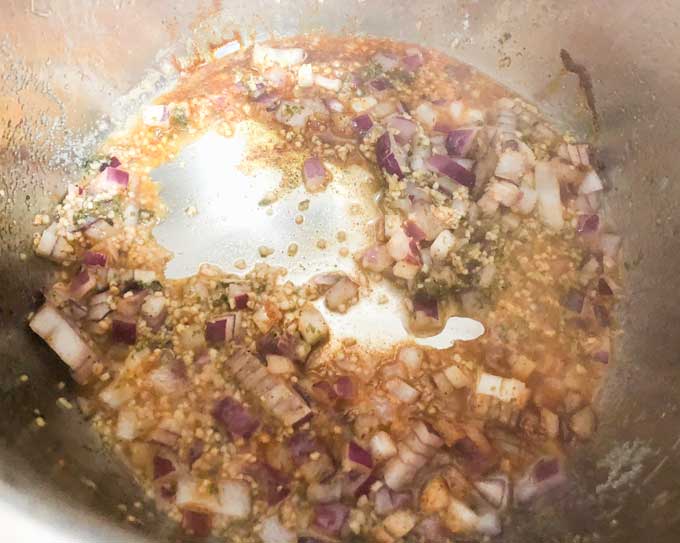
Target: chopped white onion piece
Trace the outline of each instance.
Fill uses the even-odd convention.
[[[320,75],[316,75],[314,79],[316,85],[330,91],[338,92],[341,87],[341,80],[332,78],[328,78],[324,76]]]
[[[370,439],[369,448],[374,459],[378,462],[385,460],[392,457],[397,454],[397,450],[396,445],[391,437],[387,432],[379,431]]]
[[[523,182],[520,188],[521,196],[514,206],[513,209],[517,212],[523,215],[527,215],[531,213],[535,207],[538,199],[538,193],[528,185]]]
[[[76,329],[67,321],[57,309],[50,304],[45,304],[33,317],[29,324],[30,328],[44,340],[55,352],[75,373],[74,377],[81,383],[87,380],[92,363],[96,360],[96,355],[80,336]]]
[[[47,227],[42,233],[40,240],[35,250],[36,254],[48,258],[52,255],[53,248],[54,248],[58,238],[57,233],[58,227],[58,223],[54,222]]]
[[[526,385],[522,382],[516,379],[499,377],[488,373],[482,372],[478,379],[476,387],[476,393],[484,395],[492,396],[505,403],[514,402],[521,406],[525,404],[528,398],[528,391]]]
[[[249,517],[251,510],[251,504],[250,485],[244,481],[236,480],[223,481],[219,485],[219,512],[229,518],[234,519],[245,519]]]
[[[127,441],[133,440],[139,434],[139,421],[134,411],[130,409],[123,409],[118,413],[117,423],[115,432],[117,437],[122,440]]]
[[[415,402],[419,395],[418,391],[402,380],[398,378],[393,378],[385,383],[385,389],[396,399],[405,403],[411,403]]]
[[[371,96],[366,96],[362,97],[358,97],[351,100],[350,106],[354,112],[359,113],[369,110],[377,104],[377,100]]]
[[[305,51],[300,48],[274,48],[258,44],[253,45],[252,63],[262,67],[269,66],[273,64],[277,64],[283,68],[303,63],[306,57]]]
[[[298,539],[296,533],[286,528],[280,521],[276,515],[265,518],[261,523],[260,537],[264,543],[295,543]]]
[[[273,374],[280,375],[291,375],[295,373],[295,365],[289,358],[280,355],[268,354],[266,357],[268,371]]]
[[[144,125],[152,127],[168,127],[170,123],[170,119],[168,107],[165,105],[147,105],[142,108],[142,118]]]
[[[219,512],[220,507],[216,496],[208,492],[202,491],[196,481],[188,476],[178,478],[175,502],[178,507],[183,508],[206,510],[213,513]]]
[[[417,107],[413,113],[414,117],[429,128],[431,128],[436,124],[437,120],[437,112],[433,108],[431,104],[427,102],[423,102]]]
[[[298,322],[298,329],[306,342],[313,345],[325,339],[329,333],[329,327],[320,311],[311,303],[307,303],[301,310]]]
[[[539,216],[544,224],[556,230],[562,229],[564,223],[559,184],[555,173],[549,162],[537,162],[535,168],[535,184],[538,195],[538,206]]]
[[[601,191],[604,187],[602,181],[599,176],[594,170],[590,170],[585,176],[582,182],[579,187],[578,194],[589,194],[595,192]]]
[[[305,88],[313,86],[314,82],[314,77],[312,68],[312,64],[306,63],[300,66],[298,70],[297,78],[297,82],[298,86]]]
[[[334,310],[341,311],[345,310],[357,299],[359,291],[358,285],[350,279],[346,277],[344,277],[334,285],[326,292],[325,299],[326,304],[329,309]]]
[[[443,230],[435,239],[430,248],[430,255],[435,262],[441,263],[445,263],[450,252],[455,247],[455,235],[449,230]]]
[[[99,399],[112,409],[118,409],[133,398],[135,394],[134,389],[129,385],[117,383],[113,383],[100,392]]]
[[[453,387],[457,389],[468,387],[472,384],[470,377],[465,373],[456,365],[452,365],[443,370],[444,374]]]
[[[414,376],[421,368],[424,356],[422,349],[414,346],[405,346],[400,348],[396,358],[407,367],[410,375]]]

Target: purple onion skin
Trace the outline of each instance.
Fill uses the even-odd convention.
[[[416,295],[413,300],[413,304],[414,312],[422,312],[427,316],[435,320],[439,319],[438,307],[437,300],[433,298],[428,297],[424,295]]]
[[[348,446],[348,456],[351,461],[369,468],[373,468],[373,461],[370,452],[366,450],[357,444],[353,441],[351,441]]]
[[[465,157],[469,152],[478,129],[454,129],[449,132],[446,139],[446,148],[449,155],[457,157]]]
[[[226,396],[215,405],[212,414],[218,424],[233,436],[238,437],[248,438],[253,435],[260,425],[259,420],[242,404],[229,396]]]
[[[112,323],[112,341],[129,345],[133,345],[136,343],[137,335],[136,323],[122,320],[114,319]]]
[[[403,178],[404,175],[398,162],[391,148],[391,144],[389,135],[386,131],[376,142],[376,158],[379,166],[389,174],[395,175],[399,178]]]
[[[562,305],[566,308],[576,313],[581,313],[584,303],[585,296],[582,293],[574,289],[570,289],[567,294],[562,301]]]

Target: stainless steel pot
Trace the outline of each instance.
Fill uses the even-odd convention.
[[[677,128],[680,124],[680,30],[680,13],[675,2],[508,0],[424,0],[418,2],[363,0],[137,1],[133,0],[4,0],[0,9],[0,443],[0,514],[44,541],[175,541],[182,536],[144,503],[144,498],[119,463],[107,452],[76,410],[65,410],[56,400],[75,396],[66,371],[42,343],[29,333],[24,320],[50,267],[32,256],[33,216],[58,200],[65,183],[76,172],[78,159],[86,156],[118,121],[171,82],[175,72],[170,59],[209,51],[209,45],[236,30],[254,38],[314,31],[370,33],[434,46],[474,65],[514,89],[576,132],[592,132],[599,145],[599,160],[609,184],[608,203],[611,218],[623,235],[628,295],[618,311],[623,333],[616,346],[618,352],[599,400],[601,427],[594,440],[575,455],[568,497],[557,503],[517,515],[502,541],[638,541],[649,538],[658,543],[676,542],[680,536],[680,356],[678,267],[680,263],[680,193]],[[48,423],[44,428],[35,423],[39,415]]]

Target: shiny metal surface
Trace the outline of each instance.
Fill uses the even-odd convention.
[[[171,2],[123,0],[5,0],[0,7],[0,411],[0,509],[61,540],[99,542],[183,539],[160,515],[134,504],[145,499],[77,413],[59,408],[57,398],[76,396],[64,369],[41,342],[29,334],[24,322],[50,266],[31,256],[32,215],[48,209],[59,197],[67,180],[76,177],[80,163],[115,124],[174,79],[171,57],[210,51],[207,45],[237,30],[258,37],[316,30],[362,32],[432,45],[476,66],[511,87],[577,132],[592,132],[592,119],[577,76],[564,70],[559,52],[564,49],[590,73],[599,123],[599,158],[609,185],[608,204],[612,221],[625,236],[626,282],[630,291],[619,312],[623,333],[617,345],[618,355],[600,397],[601,427],[593,442],[578,452],[572,466],[573,479],[565,499],[517,516],[502,541],[595,541],[676,543],[680,533],[680,338],[676,331],[680,305],[677,273],[680,251],[680,191],[677,153],[680,83],[679,12],[675,3],[664,0],[646,4],[614,0],[560,2],[544,0],[382,2],[357,0],[279,0]],[[48,422],[44,429],[35,425],[36,411]]]

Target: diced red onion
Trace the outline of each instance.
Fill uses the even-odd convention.
[[[368,132],[373,126],[373,122],[368,114],[363,114],[354,118],[352,122],[354,129],[362,136]]]
[[[111,157],[109,161],[105,162],[103,162],[100,166],[99,171],[102,172],[108,167],[111,167],[116,168],[121,165],[120,161],[117,157],[113,156],[114,157]]]
[[[388,79],[384,78],[377,78],[370,81],[369,84],[373,89],[379,92],[386,90],[392,87],[391,83]]]
[[[339,476],[322,483],[314,482],[309,485],[307,489],[307,498],[314,503],[333,503],[339,501],[342,497],[342,480]]]
[[[475,174],[463,167],[450,157],[443,155],[434,155],[429,157],[426,162],[429,168],[450,178],[461,185],[471,188],[475,186]]]
[[[107,258],[105,254],[97,252],[86,251],[83,256],[83,264],[90,266],[106,266]]]
[[[246,293],[242,293],[235,296],[234,297],[234,302],[235,308],[240,310],[242,309],[246,309],[249,298],[249,295]]]
[[[223,343],[231,341],[234,337],[235,332],[236,316],[232,314],[228,314],[221,318],[206,322],[205,333],[205,340],[211,343]]]
[[[144,301],[148,293],[146,290],[142,289],[135,292],[131,290],[127,292],[118,302],[116,308],[117,314],[118,314],[128,319],[136,319],[140,311]]]
[[[472,128],[463,128],[455,129],[449,132],[446,139],[446,148],[449,155],[456,157],[466,157],[472,148],[479,130],[476,126]]]
[[[317,505],[314,511],[314,525],[322,531],[332,536],[338,536],[349,516],[349,508],[341,503],[325,504]]]
[[[370,452],[360,446],[356,442],[352,441],[348,444],[347,451],[347,457],[349,461],[355,463],[370,469],[373,467],[373,462],[372,457]]]
[[[153,460],[154,480],[159,479],[175,471],[175,467],[172,461],[159,455],[155,455]]]
[[[599,304],[593,304],[593,311],[596,319],[601,326],[606,327],[610,326],[610,318],[609,313],[605,307]]]
[[[338,397],[332,385],[326,381],[319,381],[312,386],[312,390],[315,396],[321,401],[325,403],[333,403]]]
[[[317,157],[313,157],[305,160],[303,168],[303,172],[306,189],[313,192],[323,188],[326,180],[326,170],[321,160]]]
[[[137,333],[136,323],[125,320],[118,319],[114,319],[112,323],[111,336],[114,342],[130,345],[134,345],[136,343]]]
[[[416,48],[410,48],[406,50],[406,56],[402,58],[402,64],[407,71],[413,72],[415,71],[424,64],[424,59],[423,54],[421,50]]]
[[[413,221],[405,221],[403,228],[406,235],[414,240],[418,243],[428,238],[423,230]]]
[[[433,298],[423,295],[416,295],[413,300],[413,306],[414,312],[421,312],[428,317],[436,320],[439,319],[438,306],[437,300]]]
[[[598,293],[603,296],[611,296],[613,295],[613,291],[606,279],[603,277],[599,279],[598,284]]]
[[[255,102],[262,105],[268,111],[273,111],[277,109],[279,105],[280,101],[280,96],[274,93],[267,92],[263,92],[255,98]]]
[[[311,453],[319,451],[321,447],[316,439],[307,431],[299,431],[289,438],[287,442],[287,447],[295,464],[298,466],[307,462]]]
[[[205,446],[204,442],[201,440],[194,440],[191,445],[187,454],[187,462],[190,467],[194,466],[193,465],[203,454]]]
[[[355,395],[355,388],[354,384],[352,380],[349,376],[339,376],[335,381],[333,385],[333,390],[337,396],[339,398],[343,400],[352,400]]]
[[[103,172],[102,172],[96,182],[100,187],[99,183],[103,183],[106,185],[123,188],[127,188],[129,181],[129,173],[118,168],[108,166]]]
[[[516,500],[521,503],[525,503],[550,491],[562,485],[566,482],[566,477],[561,463],[558,458],[550,457],[545,457],[538,460],[517,483],[514,494]]]
[[[186,509],[182,511],[182,525],[183,529],[197,537],[205,537],[209,536],[212,530],[212,518],[209,514]]]
[[[142,305],[141,312],[149,328],[154,331],[158,331],[165,321],[167,317],[167,300],[161,296],[148,296]]]
[[[393,140],[393,138],[387,131],[376,141],[376,157],[379,167],[385,170],[388,174],[395,175],[399,178],[404,177],[404,170],[395,153],[397,147]]]
[[[384,516],[392,512],[397,508],[393,502],[392,495],[392,491],[386,486],[382,486],[378,491],[374,497],[374,507],[375,513],[381,516]]]
[[[89,273],[87,269],[83,269],[73,278],[69,290],[70,294],[74,299],[78,300],[88,295],[96,285],[96,277],[92,274]]]
[[[604,364],[608,364],[609,362],[609,358],[610,354],[609,351],[603,350],[598,350],[593,353],[593,357],[600,362]]]
[[[233,436],[249,438],[257,430],[260,425],[259,420],[244,406],[239,402],[230,396],[226,396],[216,404],[212,412],[213,416],[221,426]]]
[[[435,515],[426,518],[419,522],[414,529],[414,533],[423,538],[424,541],[432,542],[447,541],[449,540],[451,535],[443,524],[439,516]]]
[[[583,293],[575,289],[570,289],[562,300],[562,306],[576,313],[582,313],[585,297]]]
[[[413,121],[404,117],[395,115],[390,118],[388,122],[388,126],[396,131],[395,139],[398,143],[403,144],[409,143],[417,131],[417,124]]]
[[[433,132],[438,132],[444,134],[448,134],[454,130],[450,124],[440,121],[438,121],[433,127]],[[435,145],[445,145],[446,139],[442,136],[431,136],[430,141]]]
[[[583,234],[588,234],[593,233],[597,231],[599,227],[599,216],[596,214],[592,214],[590,215],[579,215],[577,219],[576,232]]]
[[[248,466],[247,472],[254,478],[258,485],[261,495],[267,502],[271,506],[275,505],[284,499],[290,492],[288,485],[290,481],[288,477],[283,473],[266,463],[257,462]]]

